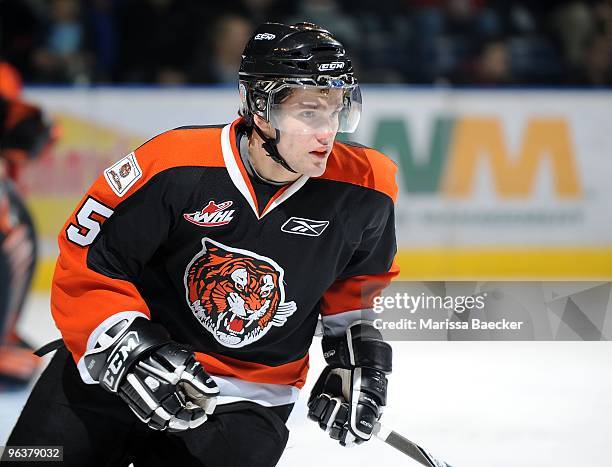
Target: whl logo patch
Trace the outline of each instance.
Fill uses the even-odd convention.
[[[329,221],[314,220],[296,217],[290,217],[281,227],[281,231],[294,234],[309,236],[320,236],[329,225]]]
[[[232,206],[233,202],[231,201],[227,201],[216,204],[215,201],[211,200],[206,207],[199,211],[183,214],[184,218],[188,221],[196,225],[203,227],[215,227],[225,225],[232,221],[235,210],[228,210],[228,208]]]

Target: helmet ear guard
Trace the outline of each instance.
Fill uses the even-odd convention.
[[[239,83],[239,91],[241,100],[241,104],[239,114],[244,117],[248,127],[254,125],[253,115],[257,115],[268,121],[267,108],[268,97],[267,93],[255,88],[261,87],[261,84],[256,82],[255,83],[241,80]]]
[[[266,107],[266,102],[264,98],[260,97],[259,97],[255,99],[255,107],[257,110],[261,112],[265,111]]]

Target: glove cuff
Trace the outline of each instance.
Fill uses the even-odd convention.
[[[87,370],[93,379],[99,382],[101,386],[109,392],[116,393],[120,383],[130,369],[134,366],[137,361],[156,349],[170,342],[170,336],[164,327],[156,323],[152,323],[146,319],[138,317],[121,321],[106,331],[103,338],[98,338],[98,343],[104,342],[104,346],[97,344],[95,348],[87,352],[83,357]]]
[[[376,369],[388,375],[392,370],[392,347],[382,339],[382,334],[368,321],[357,321],[347,328],[345,336],[336,337],[324,336],[322,340],[323,354],[327,364],[333,367],[351,369],[359,367]]]

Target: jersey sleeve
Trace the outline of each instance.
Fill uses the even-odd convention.
[[[323,296],[321,302],[321,313],[325,335],[335,336],[343,334],[347,326],[356,320],[370,318],[374,298],[380,294],[399,273],[399,269],[395,263],[396,247],[394,208],[397,190],[394,180],[395,170],[387,172],[387,185],[393,185],[393,197],[376,192],[377,196],[367,207],[367,217],[370,221],[362,232],[361,240],[344,270]],[[366,211],[362,205],[361,210]]]
[[[188,195],[184,176],[176,181],[176,171],[189,170],[184,167],[168,167],[174,135],[161,135],[159,141],[148,143],[110,167],[95,181],[67,221],[58,237],[59,253],[51,289],[51,306],[53,317],[67,347],[71,352],[85,382],[93,383],[82,362],[82,356],[88,350],[92,349],[101,333],[123,319],[138,316],[150,318],[150,312],[135,284],[144,266],[168,236],[180,214],[176,209],[178,198]]]

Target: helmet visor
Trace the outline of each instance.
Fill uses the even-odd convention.
[[[319,134],[328,132],[335,133],[351,133],[355,131],[360,119],[362,103],[360,90],[358,85],[341,85],[337,87],[290,84],[286,84],[271,92],[268,102],[268,119],[272,126],[282,132],[294,134]]]

